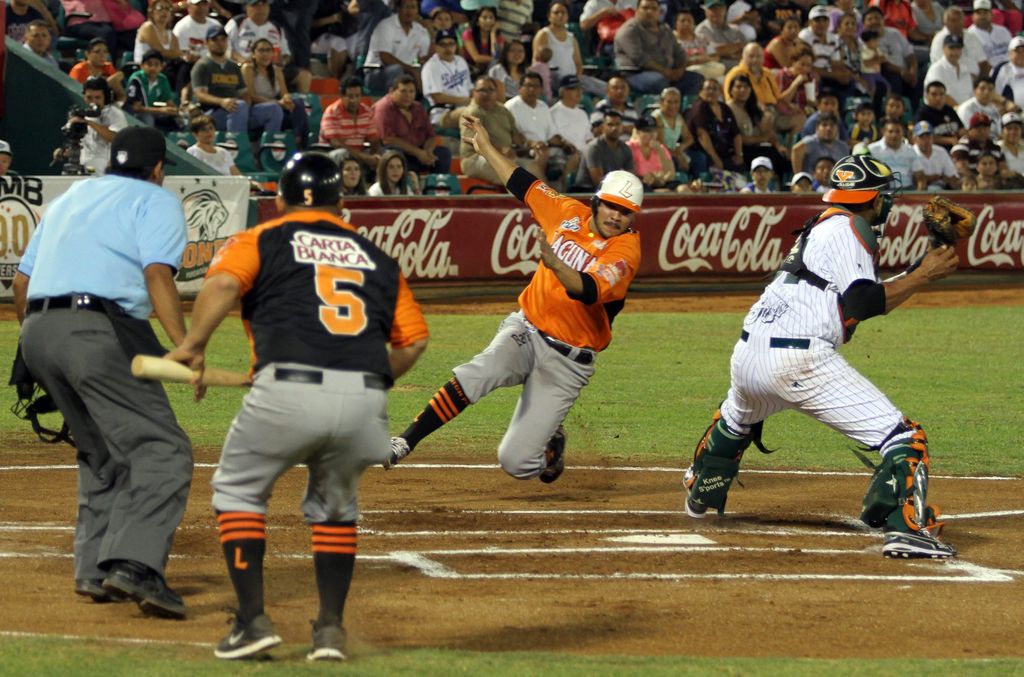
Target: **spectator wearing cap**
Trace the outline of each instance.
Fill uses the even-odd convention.
[[[994,141],[1000,137],[1001,127],[1000,118],[1002,111],[999,105],[1000,101],[996,99],[994,82],[992,78],[985,76],[977,78],[973,91],[973,96],[956,107],[957,113],[961,120],[970,120],[975,113],[982,112],[992,120],[991,134]]]
[[[126,115],[114,102],[110,88],[105,79],[101,77],[88,78],[83,86],[83,95],[86,105],[99,107],[101,114],[97,117],[70,117],[68,123],[84,123],[87,127],[86,133],[81,143],[80,164],[97,176],[103,175],[110,160],[111,142],[119,131],[129,126]],[[54,160],[65,161],[69,159],[64,148],[59,148],[54,151]]]
[[[750,175],[752,180],[740,189],[740,193],[769,193],[773,192],[770,183],[774,175],[774,168],[771,159],[764,156],[760,156],[753,159],[750,166]]]
[[[421,77],[424,96],[431,105],[430,115],[431,123],[437,127],[457,128],[459,120],[450,114],[455,108],[467,105],[471,101],[472,79],[469,64],[458,52],[457,34],[451,28],[436,31],[434,38],[435,52],[422,67]]]
[[[914,150],[920,161],[921,174],[920,181],[915,185],[918,190],[938,191],[959,189],[961,181],[951,157],[946,149],[933,143],[933,132],[930,124],[924,120],[915,124],[913,129],[914,143]]]
[[[839,138],[838,116],[827,113],[819,116],[815,134],[805,138],[793,146],[791,153],[791,165],[794,170],[813,172],[818,158],[827,157],[834,159],[844,157],[850,153],[850,146]]]
[[[91,77],[104,77],[114,94],[116,100],[121,101],[125,99],[124,82],[124,73],[114,67],[110,59],[110,53],[106,42],[101,38],[95,38],[90,41],[83,60],[73,66],[69,74],[71,78],[83,84]]]
[[[743,48],[746,43],[746,38],[741,31],[728,24],[727,17],[726,1],[722,0],[704,0],[705,19],[695,27],[695,35],[704,39],[709,43],[709,49],[724,66],[728,70],[738,63]]]
[[[155,126],[165,132],[178,130],[178,109],[175,103],[175,97],[168,78],[163,73],[164,60],[159,51],[149,50],[143,57],[139,70],[132,74],[128,81],[124,109],[130,112],[147,125]]]
[[[954,36],[960,38],[963,51],[961,62],[972,74],[989,75],[990,68],[984,47],[978,37],[965,31],[965,18],[963,10],[954,4],[943,12],[943,29],[936,33],[932,41],[930,49],[930,61],[934,64],[943,58],[946,45],[945,37]],[[926,78],[926,82],[931,81]]]
[[[1007,170],[1016,174],[1024,175],[1024,146],[1021,142],[1022,134],[1022,118],[1020,113],[1013,111],[1003,115],[1001,119],[1001,137],[998,143],[1003,154]]]
[[[899,175],[902,185],[906,187],[915,187],[920,190],[924,189],[924,175],[922,166],[919,156],[905,140],[905,128],[902,120],[885,119],[882,126],[882,138],[875,142],[868,144],[867,148],[871,156],[887,164],[893,172]]]
[[[815,191],[813,184],[814,183],[814,179],[812,175],[806,172],[799,172],[794,174],[790,182],[790,193],[814,193]]]
[[[579,77],[572,75],[567,75],[559,80],[559,100],[549,109],[556,133],[573,146],[577,152],[581,152],[593,138],[588,114],[579,106],[582,99],[582,87]]]
[[[371,90],[378,91],[389,89],[391,81],[404,73],[413,77],[418,89],[421,89],[420,78],[420,64],[426,60],[431,51],[431,40],[427,30],[419,21],[420,17],[417,0],[398,0],[395,13],[378,23],[371,36],[365,66],[367,70],[367,83]]]
[[[620,140],[623,126],[620,114],[614,110],[610,110],[603,114],[602,134],[590,142],[583,151],[574,187],[571,188],[572,192],[592,192],[608,172],[619,170],[624,170],[635,173],[633,155],[628,145]]]
[[[310,70],[294,65],[288,40],[282,28],[270,20],[270,0],[246,0],[245,14],[233,18],[225,25],[228,36],[231,59],[240,64],[250,60],[253,56],[253,48],[256,42],[261,39],[269,41],[274,51],[274,61],[284,68],[284,74],[288,85],[300,93],[308,93],[312,77]]]
[[[947,102],[953,106],[957,106],[971,98],[973,91],[973,84],[972,73],[969,67],[961,61],[964,52],[962,37],[954,34],[949,34],[944,38],[943,57],[930,65],[925,77],[925,82],[939,81],[945,83]]]
[[[885,58],[881,65],[881,71],[892,91],[916,100],[920,98],[921,91],[918,76],[918,61],[913,47],[906,37],[896,29],[885,25],[882,11],[877,7],[873,6],[865,9],[862,19],[863,29],[877,32],[881,37],[879,48]]]
[[[1004,26],[993,23],[992,0],[973,0],[972,25],[965,30],[965,35],[971,35],[977,38],[982,46],[989,64],[993,71],[1007,61],[1009,44],[1012,38],[1010,31]]]
[[[983,113],[974,113],[969,121],[967,133],[957,141],[968,148],[969,155],[969,166],[972,171],[976,172],[978,158],[982,152],[989,152],[994,153],[1001,170],[1005,170],[1006,164],[998,145],[992,140],[990,132],[992,121],[990,117]]]
[[[919,108],[915,116],[915,122],[925,121],[930,124],[934,135],[934,142],[949,150],[965,132],[965,127],[955,110],[947,101],[945,85],[940,81],[929,81],[925,87],[923,103]]]
[[[176,22],[172,31],[183,54],[184,60],[193,64],[201,58],[208,56],[207,41],[207,35],[212,27],[219,26],[217,22],[208,19],[210,5],[209,0],[187,0],[187,15]]]
[[[329,145],[333,148],[346,150],[348,155],[358,161],[367,172],[375,172],[380,160],[381,140],[380,130],[369,105],[362,101],[363,91],[363,82],[359,78],[351,77],[342,82],[340,89],[341,97],[326,108],[321,119],[319,143]]]
[[[28,23],[26,30],[23,45],[25,48],[55,68],[60,68],[60,65],[54,56],[50,48],[52,40],[52,35],[45,21],[38,19]]]
[[[447,147],[437,144],[434,129],[424,108],[416,102],[416,78],[404,72],[393,81],[389,93],[375,102],[371,109],[384,147],[401,151],[405,155],[407,168],[414,172],[430,172],[447,175],[451,162],[451,152]]]
[[[639,93],[656,93],[668,86],[675,86],[685,94],[691,95],[699,91],[703,78],[699,73],[687,70],[685,53],[675,38],[671,29],[660,19],[660,5],[658,0],[639,0],[636,17],[626,21],[616,34],[614,41],[616,66],[626,77],[633,89]]]
[[[997,94],[1014,103],[1019,108],[1024,107],[1024,36],[1016,36],[1011,39],[1008,48],[1008,61],[1001,66],[996,74],[995,83],[995,89]]]
[[[285,110],[274,100],[250,105],[252,94],[245,89],[241,67],[228,57],[228,40],[226,31],[218,23],[210,22],[207,39],[208,56],[201,58],[194,66],[191,73],[191,87],[205,114],[214,119],[217,130],[246,133],[250,132],[280,132]]]
[[[9,173],[13,158],[13,155],[10,144],[4,140],[0,140],[0,176],[5,176]]]
[[[970,166],[970,152],[966,145],[958,143],[954,145],[950,151],[950,156],[957,170],[957,174],[961,181],[961,190],[967,191],[976,189],[976,185],[974,177],[974,173]]]
[[[641,179],[646,191],[674,191],[677,185],[675,166],[669,152],[658,138],[658,126],[653,117],[645,115],[638,120],[632,137],[627,143],[632,154],[635,174]]]
[[[856,75],[844,61],[841,41],[837,34],[829,30],[831,14],[827,6],[817,5],[810,9],[808,25],[798,33],[798,38],[809,45],[813,54],[812,67],[814,75],[823,86],[835,90],[843,99],[858,92],[855,80]]]

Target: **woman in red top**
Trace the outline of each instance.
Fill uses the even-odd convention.
[[[800,22],[793,17],[785,20],[780,34],[771,39],[764,49],[764,68],[777,69],[788,67],[792,64],[792,56],[798,49],[798,41],[797,36],[801,28]]]
[[[69,74],[72,78],[83,84],[91,77],[104,77],[110,86],[116,100],[123,101],[126,97],[123,86],[124,74],[115,68],[109,60],[109,50],[103,38],[93,38],[89,43],[84,60],[74,65]]]
[[[496,11],[494,7],[482,7],[473,18],[470,27],[465,29],[462,34],[463,54],[474,75],[485,72],[498,54],[504,42],[503,38],[498,30]]]

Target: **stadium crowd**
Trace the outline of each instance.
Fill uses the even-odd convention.
[[[81,162],[101,174],[110,140],[131,115],[167,134],[221,174],[261,174],[270,158],[295,148],[322,147],[344,168],[346,195],[458,193],[467,179],[492,185],[498,180],[459,129],[464,112],[481,119],[496,146],[519,165],[566,191],[589,190],[610,170],[629,169],[652,191],[822,192],[833,161],[849,153],[870,153],[898,171],[905,188],[920,190],[998,190],[1024,187],[1021,108],[1024,104],[1024,41],[1020,0],[870,0],[836,0],[830,5],[804,0],[397,0],[213,0],[6,0],[7,35],[49,66],[82,83],[85,97],[101,114],[76,120],[88,125]],[[0,166],[7,170],[18,140],[0,141]]]

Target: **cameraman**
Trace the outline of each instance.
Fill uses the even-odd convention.
[[[68,124],[84,124],[88,127],[81,143],[81,164],[87,168],[91,168],[97,177],[103,175],[110,158],[110,144],[116,132],[128,126],[127,116],[113,104],[111,88],[103,77],[91,77],[83,84],[83,95],[87,107],[96,106],[91,112],[87,108],[85,117],[75,116],[69,117]],[[67,160],[69,155],[67,146],[55,150],[54,160]],[[98,115],[89,114],[98,109]]]

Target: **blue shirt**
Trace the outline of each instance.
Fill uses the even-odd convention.
[[[149,182],[111,175],[77,182],[48,207],[20,262],[18,271],[30,277],[27,295],[29,300],[79,293],[89,293],[115,301],[131,317],[147,319],[153,310],[143,272],[148,265],[157,263],[169,265],[175,272],[180,264],[188,236],[181,202],[170,192]]]

